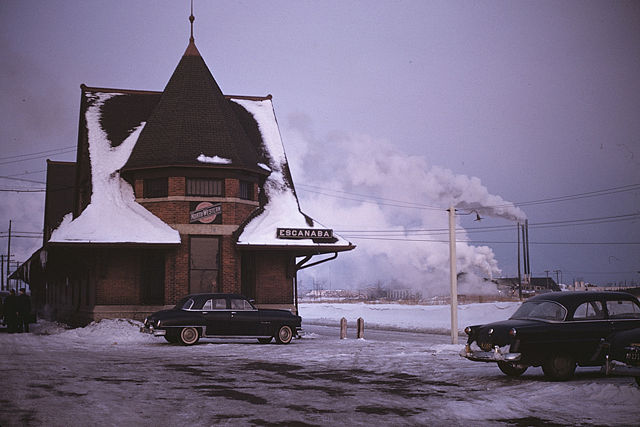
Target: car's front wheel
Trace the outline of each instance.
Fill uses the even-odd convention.
[[[167,331],[164,337],[167,342],[172,343],[177,343],[178,341],[178,337],[176,331],[172,330],[167,330]]]
[[[528,366],[524,365],[514,364],[502,361],[498,361],[497,364],[500,370],[505,374],[512,377],[516,377],[521,375],[527,370]]]
[[[279,344],[286,344],[290,343],[293,337],[293,333],[291,327],[290,327],[286,325],[282,325],[278,330],[277,334],[275,335],[276,341]]]
[[[196,328],[192,327],[185,327],[187,328],[182,328],[180,332],[178,337],[181,344],[188,346],[193,345],[197,343],[199,339],[199,332]]]
[[[574,374],[576,367],[576,361],[572,356],[562,353],[550,355],[542,365],[543,374],[550,379],[557,381],[562,381],[570,379]]]

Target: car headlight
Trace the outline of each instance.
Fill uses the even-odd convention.
[[[157,320],[156,322],[156,326],[158,329],[161,325],[161,320]]]
[[[515,328],[511,328],[509,331],[509,335],[513,337],[515,337],[517,334],[517,330]]]
[[[145,317],[143,323],[145,326],[148,325],[148,319],[149,318]]]
[[[468,335],[470,335],[472,330],[470,326],[466,326],[468,327],[465,327],[464,332]]]

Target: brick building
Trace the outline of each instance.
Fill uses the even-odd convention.
[[[351,250],[356,246],[318,224],[300,210],[270,97],[224,96],[195,45],[193,37],[163,92],[111,89],[82,86],[76,162],[48,162],[43,246],[13,274],[30,284],[33,299],[41,315],[76,324],[112,317],[142,318],[148,313],[173,304],[187,293],[210,292],[238,292],[256,300],[257,306],[297,309],[297,270],[336,258],[339,252]]]

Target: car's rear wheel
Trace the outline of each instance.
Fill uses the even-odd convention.
[[[574,374],[576,367],[576,360],[571,356],[564,353],[557,353],[549,356],[542,365],[542,369],[545,376],[550,379],[557,381],[562,381],[570,379]]]
[[[516,377],[521,375],[527,370],[528,366],[524,365],[514,364],[502,361],[498,361],[497,364],[500,370],[505,374],[512,377]]]
[[[273,337],[268,337],[270,338],[258,338],[258,342],[261,344],[268,344],[272,341]]]
[[[196,328],[192,327],[187,327],[181,329],[179,336],[179,342],[184,345],[188,346],[193,345],[197,343],[199,339],[199,332]]]
[[[279,344],[286,344],[290,343],[293,337],[293,333],[291,327],[290,327],[286,325],[282,325],[278,330],[277,334],[275,335],[276,341]]]

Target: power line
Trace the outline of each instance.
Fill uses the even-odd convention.
[[[29,157],[37,155],[46,155],[60,151],[73,149],[78,148],[75,146],[66,146],[68,147],[64,147],[46,150],[38,152],[10,156],[4,157],[0,157],[0,161],[25,157]]]
[[[299,184],[295,187],[301,187],[304,191],[308,192],[336,198],[388,206],[404,208],[440,210],[445,210],[445,208],[432,206],[418,203],[392,199],[388,199],[375,196],[356,193],[340,190],[329,189],[322,187],[305,184]],[[630,184],[625,186],[615,187],[593,191],[561,196],[522,202],[517,202],[498,205],[482,206],[485,208],[493,208],[517,206],[518,207],[574,200],[593,197],[603,196],[631,191],[640,190],[640,184]],[[342,196],[330,193],[336,193],[349,195],[366,198],[364,199],[359,199]],[[310,190],[307,188],[313,188],[322,190],[323,191]],[[379,203],[374,200],[380,200],[386,203]]]
[[[0,160],[0,165],[4,165],[33,160],[39,159],[51,156],[66,154],[70,153],[76,150],[76,146],[71,148],[62,149],[54,150],[50,150],[46,152],[42,152],[30,155],[22,155],[7,157]],[[12,159],[14,160],[1,161],[5,159]],[[48,153],[46,154],[40,154],[42,153]]]
[[[417,242],[426,242],[449,243],[449,239],[425,239],[403,238],[382,237],[347,235],[343,236],[355,240],[369,240],[392,241]],[[640,242],[529,242],[529,244],[536,245],[640,245]],[[475,245],[478,244],[517,244],[517,241],[487,241],[456,240],[456,243],[467,243]]]
[[[9,176],[0,176],[0,179],[4,179],[17,181],[33,183],[39,184],[46,185],[46,183],[41,181],[30,180],[28,179],[17,178]]]
[[[546,228],[561,227],[579,225],[587,225],[616,222],[636,220],[640,219],[640,212],[620,215],[579,219],[553,221],[534,223],[529,223],[529,228]],[[401,229],[375,230],[336,230],[336,232],[344,234],[349,233],[382,234],[397,234],[404,235],[409,234],[418,235],[441,234],[448,233],[448,228],[436,228],[434,229],[409,229],[405,230]],[[514,231],[514,225],[502,225],[500,226],[495,226],[460,228],[457,229],[468,233],[481,232]]]

